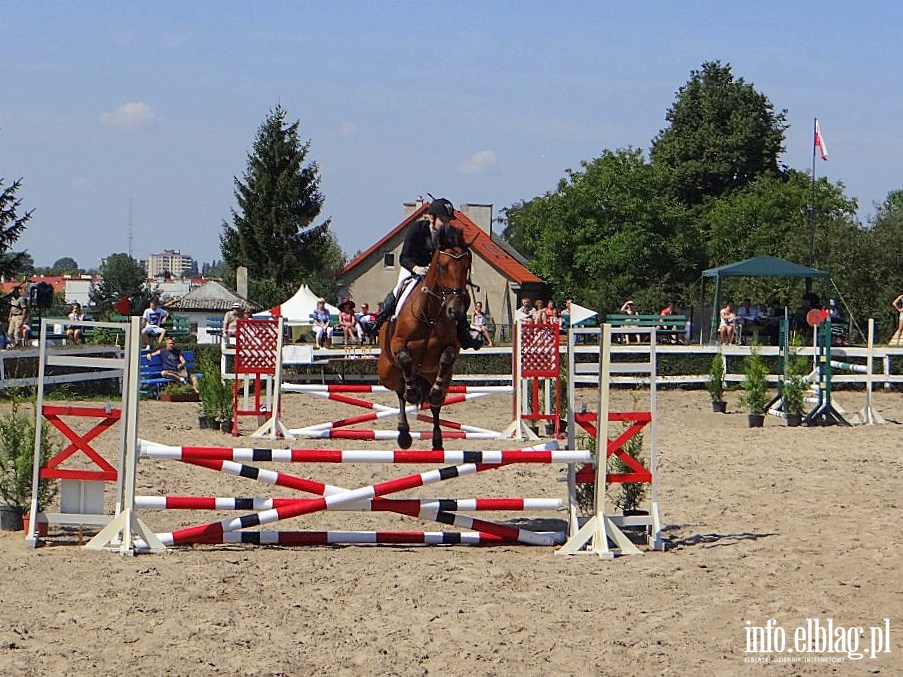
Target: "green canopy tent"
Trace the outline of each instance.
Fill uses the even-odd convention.
[[[781,258],[766,255],[752,258],[703,271],[702,278],[715,278],[716,286],[710,338],[716,336],[722,293],[722,280],[726,277],[775,277],[821,279],[826,282],[830,281],[830,276],[828,272],[801,265]]]

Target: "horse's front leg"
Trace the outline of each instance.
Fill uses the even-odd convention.
[[[399,412],[398,415],[398,423],[397,427],[398,433],[397,443],[401,449],[409,449],[412,444],[412,438],[410,434],[410,429],[407,417],[406,404],[403,391],[397,392]]]
[[[407,346],[403,344],[395,354],[395,359],[402,372],[404,384],[404,399],[411,404],[421,404],[421,392],[417,385],[413,370],[413,358]]]
[[[444,402],[452,377],[452,368],[458,353],[458,348],[454,346],[447,346],[440,357],[439,368],[435,381],[429,392],[429,401],[433,419],[432,443],[435,450],[443,450],[442,433],[440,423],[440,415],[441,407]]]

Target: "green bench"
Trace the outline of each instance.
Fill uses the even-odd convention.
[[[189,315],[179,314],[170,314],[163,326],[166,330],[166,336],[176,339],[184,339],[190,337],[191,333],[190,320]],[[127,322],[132,318],[114,312],[110,317],[111,322]]]
[[[619,329],[638,327],[643,328],[655,328],[659,337],[659,342],[681,343],[686,331],[688,319],[686,315],[634,314],[619,313],[606,315],[605,323]]]

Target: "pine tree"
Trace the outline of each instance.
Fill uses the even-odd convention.
[[[276,298],[255,298],[260,303],[278,303],[295,291],[300,283],[307,282],[316,291],[323,294],[336,291],[332,277],[345,260],[330,227],[330,219],[315,225],[325,199],[319,191],[320,178],[316,162],[305,163],[311,144],[310,140],[302,141],[299,136],[300,121],[286,123],[286,110],[277,104],[260,126],[242,179],[235,179],[235,193],[238,209],[232,209],[232,224],[224,222],[220,248],[225,261],[232,270],[240,266],[247,266],[252,298],[255,290],[268,290],[267,296],[275,294]]]
[[[4,180],[0,177],[0,276],[11,277],[23,272],[29,260],[25,252],[12,252],[11,249],[14,244],[24,232],[27,223],[31,218],[34,210],[27,211],[20,217],[17,212],[21,206],[21,200],[15,196],[21,185],[21,178],[4,189]]]

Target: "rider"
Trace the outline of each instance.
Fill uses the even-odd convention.
[[[381,311],[367,333],[375,335],[384,322],[393,316],[397,301],[408,279],[415,277],[420,279],[426,274],[436,243],[439,231],[442,226],[448,227],[451,221],[455,216],[453,204],[445,198],[439,198],[430,203],[426,213],[426,219],[416,221],[408,227],[399,260],[400,266],[399,276],[395,289],[387,295]],[[471,348],[477,351],[483,344],[482,339],[472,337],[467,319],[463,318],[457,325],[457,336],[462,349]]]

